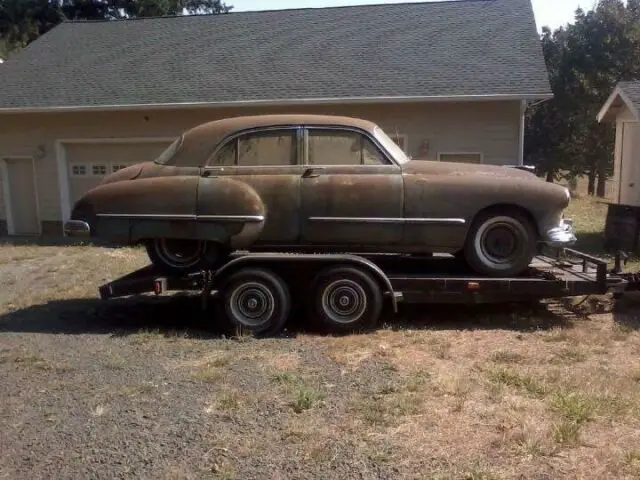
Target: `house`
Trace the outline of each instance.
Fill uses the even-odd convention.
[[[2,64],[0,98],[0,171],[2,190],[0,209],[0,234],[59,234],[75,200],[107,174],[135,162],[152,160],[185,129],[221,117],[266,113],[322,113],[354,116],[376,121],[411,156],[422,159],[501,164],[521,164],[524,135],[524,116],[527,103],[552,97],[530,0],[464,0],[454,1],[230,13],[226,14],[97,22],[64,22]]]
[[[614,158],[614,173],[610,198],[617,204],[640,207],[640,81],[633,82],[620,82],[611,94],[600,111],[597,118],[599,122],[616,123],[616,132]]]

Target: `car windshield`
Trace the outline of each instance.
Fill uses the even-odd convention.
[[[168,148],[155,159],[155,163],[162,165],[169,165],[182,144],[183,137],[181,136],[173,142]]]
[[[376,126],[374,130],[374,135],[376,138],[390,154],[391,154],[398,164],[403,164],[407,163],[410,159],[398,145],[380,128]]]

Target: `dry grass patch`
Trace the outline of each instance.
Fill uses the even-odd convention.
[[[492,362],[496,363],[507,364],[518,364],[526,362],[526,357],[520,353],[514,352],[507,350],[500,350],[493,353],[490,358]]]
[[[566,348],[554,353],[550,363],[561,364],[566,364],[579,363],[583,362],[587,360],[588,356],[583,349],[575,348]]]
[[[7,365],[11,364],[20,368],[24,368],[37,371],[59,373],[66,373],[71,372],[75,369],[66,363],[49,360],[36,353],[20,352],[12,352],[7,349],[3,349],[0,353],[0,365],[5,364]]]
[[[424,411],[424,398],[420,395],[413,393],[401,393],[397,394],[381,395],[352,401],[350,412],[358,417],[365,425],[387,427],[402,424],[409,421],[409,417],[418,415]]]
[[[623,469],[627,473],[637,478],[640,477],[640,450],[636,449],[625,452],[622,457],[622,461]]]
[[[525,375],[503,368],[489,370],[487,373],[488,380],[496,385],[508,387],[523,391],[535,398],[542,398],[548,394],[549,388],[545,382],[529,375]]]
[[[193,378],[202,382],[209,383],[218,383],[223,377],[225,367],[230,363],[230,357],[223,355],[216,355],[218,356],[213,356],[205,360],[200,360],[197,364],[196,370],[193,374]]]

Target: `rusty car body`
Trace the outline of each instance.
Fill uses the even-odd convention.
[[[451,253],[463,257],[475,272],[492,276],[517,275],[527,268],[539,244],[568,245],[576,241],[570,224],[562,219],[571,197],[566,188],[543,181],[531,173],[510,167],[412,160],[373,122],[347,117],[308,115],[264,115],[228,118],[203,124],[186,131],[157,159],[127,167],[104,178],[101,184],[86,193],[74,206],[70,220],[65,225],[66,236],[88,236],[126,244],[144,243],[153,262],[168,270],[187,270],[217,263],[233,250],[348,252]]]

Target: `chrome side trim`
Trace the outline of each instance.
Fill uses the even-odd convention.
[[[238,222],[259,223],[264,221],[265,217],[261,215],[197,215],[197,220],[212,220],[231,221]]]
[[[261,215],[204,215],[182,214],[118,214],[110,213],[106,214],[97,214],[98,217],[111,218],[134,219],[147,219],[170,220],[204,220],[236,222],[245,222],[256,223],[263,222],[265,218]]]
[[[311,221],[341,223],[366,223],[389,224],[406,224],[410,225],[415,224],[465,224],[467,220],[460,218],[386,218],[364,217],[309,217],[310,222]]]
[[[109,213],[102,213],[96,215],[97,217],[112,218],[137,219],[161,219],[190,220],[195,220],[197,215],[185,214],[131,214]]]

